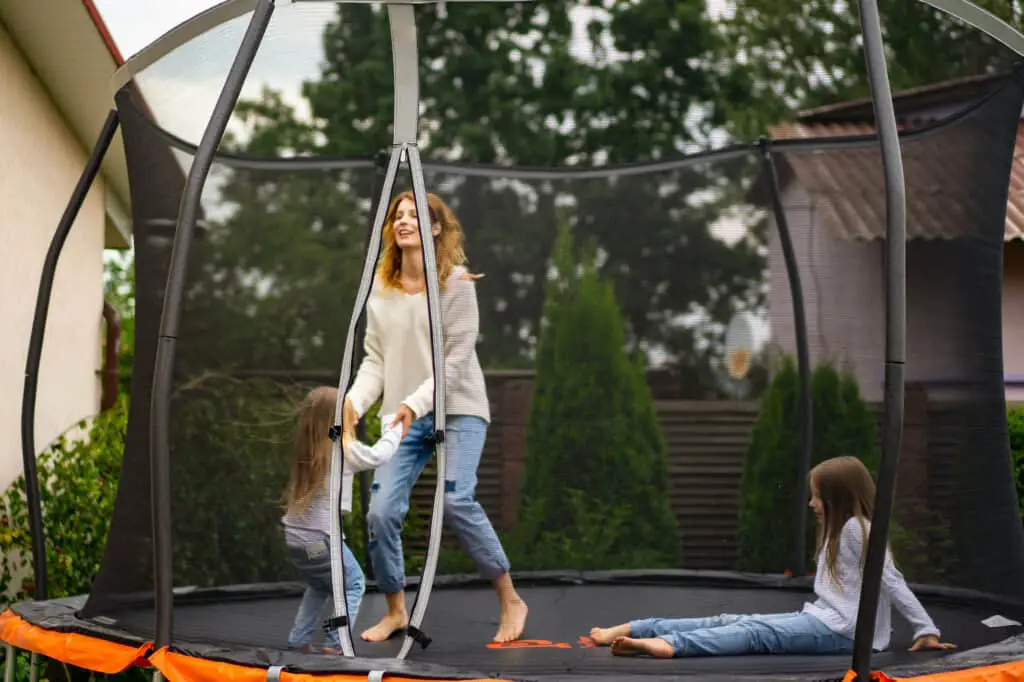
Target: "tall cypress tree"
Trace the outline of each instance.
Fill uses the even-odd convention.
[[[536,375],[529,417],[521,518],[516,537],[525,555],[519,561],[538,569],[556,567],[592,569],[673,567],[678,565],[679,542],[668,494],[666,453],[641,360],[627,354],[624,324],[611,284],[601,279],[590,248],[576,260],[569,231],[562,229],[557,237],[554,260],[554,275],[548,280],[542,329],[536,358]]]

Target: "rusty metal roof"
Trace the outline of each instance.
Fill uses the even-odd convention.
[[[788,151],[782,156],[794,177],[815,199],[815,208],[827,225],[841,235],[853,239],[884,239],[886,206],[880,153],[873,149],[846,149],[841,152],[815,151]],[[963,188],[969,187],[983,160],[958,157],[950,147],[956,140],[944,135],[941,140],[925,138],[904,146],[904,172],[908,193],[907,237],[922,239],[950,238],[971,231],[983,211],[980,197],[967,195]],[[1024,239],[1024,121],[1018,128],[1011,174],[1004,240]],[[775,139],[836,138],[876,134],[873,126],[860,122],[811,122],[797,121],[778,125],[770,132]],[[949,163],[936,162],[945,158]]]

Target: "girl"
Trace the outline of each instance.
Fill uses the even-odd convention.
[[[762,615],[725,615],[703,618],[637,620],[609,628],[594,628],[590,634],[596,645],[611,645],[613,655],[644,654],[661,658],[714,655],[761,654],[852,654],[864,558],[875,495],[875,484],[861,460],[845,456],[827,460],[812,469],[809,476],[810,505],[817,519],[817,570],[814,587],[818,599],[797,612]],[[952,644],[939,642],[940,632],[906,584],[887,551],[873,641],[875,652],[888,648],[890,636],[890,613],[892,604],[914,625],[914,643],[910,651],[953,648]]]
[[[337,389],[325,386],[311,390],[300,405],[290,478],[285,494],[286,510],[282,523],[290,557],[306,586],[288,641],[290,647],[311,650],[310,643],[322,609],[333,596],[329,545],[331,514],[329,491],[327,487],[333,444],[329,436],[337,401]],[[351,488],[355,472],[376,467],[390,459],[396,450],[401,436],[400,427],[388,428],[372,448],[358,441],[353,430],[346,427],[343,434],[343,450],[348,463],[343,479],[341,509],[345,512],[351,511]],[[347,543],[342,543],[347,611],[350,622],[355,622],[365,587],[364,575]],[[341,653],[337,630],[327,632],[327,652]],[[389,415],[384,423],[393,421]]]
[[[379,589],[386,595],[388,611],[379,623],[362,634],[366,641],[383,641],[409,624],[404,594],[404,561],[400,535],[413,487],[433,450],[427,439],[433,432],[433,368],[419,224],[413,194],[406,192],[397,196],[388,208],[383,229],[383,251],[371,296],[366,307],[365,355],[345,402],[345,424],[353,424],[383,394],[382,410],[396,413],[394,423],[402,427],[403,440],[396,457],[376,471],[368,517],[370,555]],[[472,556],[479,574],[493,582],[499,597],[500,623],[493,641],[506,642],[518,639],[523,629],[528,609],[515,590],[509,574],[509,561],[485,512],[475,498],[477,474],[490,415],[483,373],[475,349],[480,326],[474,278],[465,267],[461,226],[447,205],[432,193],[428,197],[430,229],[434,237],[443,330],[446,377],[446,434],[447,467],[444,518],[453,525],[464,549]]]

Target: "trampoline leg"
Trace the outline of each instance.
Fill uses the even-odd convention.
[[[38,678],[38,654],[32,651],[30,659],[30,665],[29,678],[30,682],[37,682]]]
[[[6,652],[6,656],[4,674],[4,682],[14,682],[16,669],[15,662],[16,650],[12,645],[8,644],[5,646]]]
[[[405,145],[399,145],[394,147],[380,187],[380,196],[365,255],[362,276],[349,324],[340,374],[334,424],[341,427],[344,400],[351,378],[357,325],[368,300],[373,280],[375,268],[382,241],[382,232],[390,198],[397,176]],[[330,467],[330,507],[340,511],[331,515],[330,540],[331,565],[334,617],[327,627],[338,630],[340,645],[344,655],[350,657],[354,655],[345,591],[345,576],[342,545],[344,540],[340,509],[339,495],[346,463],[341,451],[340,431],[334,437]]]

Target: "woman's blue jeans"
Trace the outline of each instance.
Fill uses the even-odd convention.
[[[322,613],[326,605],[333,602],[333,596],[329,542],[325,539],[298,545],[288,545],[292,563],[297,569],[306,585],[305,591],[300,603],[288,641],[289,646],[297,647],[311,645],[314,632],[320,630],[323,622]],[[347,616],[351,624],[355,622],[365,590],[365,578],[361,567],[347,544],[342,542]],[[336,629],[326,633],[326,646],[340,649],[340,643]]]
[[[817,654],[851,654],[853,649],[853,639],[835,633],[814,616],[801,612],[742,615],[725,614],[713,617],[672,619],[658,618],[630,621],[630,637],[638,639],[660,637],[672,645],[675,657],[685,657],[719,655],[768,654],[812,655]]]
[[[383,594],[400,592],[405,586],[405,567],[401,536],[402,527],[409,509],[411,491],[432,454],[432,445],[425,439],[434,429],[433,415],[429,414],[413,422],[393,458],[375,471],[367,519],[369,551],[376,581]],[[472,558],[480,575],[490,581],[509,571],[509,562],[498,537],[484,509],[476,499],[477,472],[486,438],[487,422],[475,416],[449,415],[446,422],[445,435],[447,462],[444,503],[444,521],[454,528],[464,551]]]

